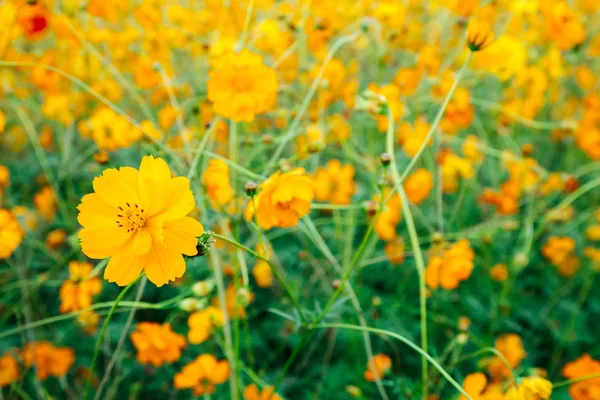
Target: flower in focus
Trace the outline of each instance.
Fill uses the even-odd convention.
[[[495,347],[504,357],[510,366],[513,369],[519,366],[521,362],[526,356],[521,338],[516,334],[511,333],[500,336],[495,343]],[[512,372],[501,358],[497,356],[493,356],[490,360],[487,366],[487,370],[491,376],[495,379],[509,378],[512,377]]]
[[[245,400],[283,400],[280,396],[274,393],[274,388],[270,386],[266,387],[261,390],[260,391],[255,384],[251,384],[244,389],[243,395]]]
[[[600,374],[600,361],[593,359],[587,352],[577,359],[565,365],[562,370],[562,374],[569,380],[580,378],[587,376]],[[600,377],[584,380],[580,382],[575,382],[569,386],[569,393],[573,400],[593,400],[597,398],[600,393]]]
[[[441,253],[433,255],[428,262],[425,273],[425,280],[429,288],[436,289],[440,286],[446,290],[455,289],[459,286],[460,282],[468,279],[471,275],[474,265],[474,253],[467,239],[462,239],[449,247],[448,249],[442,249]]]
[[[224,322],[224,316],[220,308],[210,306],[203,310],[196,311],[189,316],[188,323],[189,330],[187,336],[190,343],[194,344],[198,344],[202,343],[208,339],[212,333],[214,329],[222,326]]]
[[[260,227],[264,229],[270,229],[274,227],[291,227],[296,225],[301,217],[305,215],[310,211],[311,205],[314,195],[314,182],[305,172],[304,168],[297,168],[287,172],[283,173],[279,171],[272,175],[266,180],[260,184],[260,190],[248,204],[244,214],[247,221],[250,221],[256,215],[257,222]]]
[[[342,165],[339,160],[335,159],[327,163],[326,168],[320,167],[317,168],[314,179],[315,183],[315,200],[320,201],[329,201],[331,204],[342,205],[350,204],[351,198],[356,191],[356,185],[353,179],[355,173],[353,165]]]
[[[470,50],[474,52],[484,49],[490,45],[493,41],[494,37],[494,33],[491,26],[490,26],[489,22],[476,18],[472,18],[469,22],[467,28],[467,44]]]
[[[27,368],[35,365],[37,376],[40,380],[44,380],[49,376],[61,377],[65,376],[71,367],[75,360],[75,354],[72,348],[66,347],[54,347],[50,342],[44,341],[27,343],[23,351],[22,357]]]
[[[372,357],[371,361],[367,363],[366,369],[364,373],[364,379],[370,382],[376,382],[376,377],[380,379],[384,377],[388,373],[392,366],[392,361],[390,357],[385,354],[377,354]]]
[[[100,278],[94,277],[89,277],[93,267],[89,262],[83,262],[71,261],[69,264],[70,277],[62,285],[59,292],[61,303],[59,310],[62,313],[82,310],[91,306],[92,302],[92,297],[100,293],[102,285]]]
[[[547,380],[540,377],[525,377],[519,384],[515,385],[508,390],[505,397],[505,400],[545,400],[549,399],[552,392],[552,384]]]
[[[212,159],[205,170],[202,175],[202,181],[206,189],[207,194],[214,208],[228,204],[233,198],[233,190],[229,183],[230,177],[228,165],[224,161],[217,159]]]
[[[94,179],[93,184],[95,193],[85,195],[78,207],[79,211],[78,220],[83,227],[79,234],[83,253],[94,259],[111,258],[104,272],[104,278],[121,286],[125,286],[137,278],[143,268],[149,280],[159,287],[182,276],[185,271],[185,263],[182,254],[192,256],[197,254],[197,238],[205,231],[200,223],[187,215],[192,211],[195,205],[194,197],[189,187],[189,180],[184,177],[172,178],[168,165],[162,159],[146,156],[142,160],[139,170],[129,167],[105,170],[102,176]]]
[[[219,361],[213,356],[209,354],[202,354],[193,361],[185,366],[181,371],[175,375],[174,380],[175,389],[193,389],[194,396],[200,396],[206,394],[211,394],[215,392],[215,386],[224,383],[229,378],[230,370],[228,361]]]
[[[160,366],[166,363],[172,363],[180,359],[182,349],[186,346],[185,337],[172,331],[170,323],[161,324],[149,322],[141,322],[136,325],[136,330],[131,333],[131,340],[137,351],[137,359],[142,364],[151,364],[156,367]]]
[[[19,379],[19,366],[17,361],[13,355],[7,352],[0,357],[0,388],[7,386],[15,382]]]
[[[419,168],[407,177],[404,183],[404,189],[410,202],[416,205],[421,204],[428,196],[434,185],[433,176],[426,168]]]
[[[244,49],[240,54],[230,53],[220,58],[218,64],[209,73],[207,93],[208,98],[213,104],[213,109],[215,113],[225,118],[230,118],[236,122],[243,121],[252,122],[256,115],[264,114],[276,105],[278,85],[275,71],[271,68],[265,66],[261,56]]]

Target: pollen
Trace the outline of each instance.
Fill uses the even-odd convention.
[[[128,233],[135,232],[140,229],[144,227],[146,223],[148,218],[145,214],[144,209],[137,204],[128,202],[123,206],[119,206],[117,215],[116,224],[121,228],[126,229]]]

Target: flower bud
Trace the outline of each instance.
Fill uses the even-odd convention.
[[[244,189],[246,193],[249,197],[253,197],[256,195],[258,186],[257,185],[255,182],[251,181],[245,185]]]

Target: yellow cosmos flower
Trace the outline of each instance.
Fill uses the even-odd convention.
[[[426,268],[425,275],[425,279],[428,287],[432,289],[436,289],[440,286],[447,290],[456,289],[462,281],[466,280],[470,277],[474,267],[474,253],[467,239],[462,239],[449,247],[440,254],[435,255],[431,257]]]
[[[83,227],[79,234],[83,253],[94,259],[110,258],[104,274],[104,278],[121,286],[127,285],[137,278],[143,268],[149,280],[159,287],[182,276],[186,267],[182,254],[192,256],[197,254],[197,238],[205,231],[200,223],[187,215],[193,210],[195,203],[193,195],[189,187],[189,180],[184,177],[171,178],[169,167],[163,159],[146,156],[142,161],[139,170],[129,167],[105,170],[102,176],[94,179],[93,185],[95,193],[84,196],[80,205],[78,220]]]
[[[217,159],[211,159],[202,176],[202,182],[206,188],[206,192],[210,200],[213,207],[218,208],[229,203],[233,199],[234,193],[229,181],[230,181],[230,174],[228,165],[224,161]]]
[[[348,164],[344,166],[338,159],[333,159],[328,162],[326,168],[321,167],[317,168],[314,179],[315,181],[315,198],[319,201],[328,201],[332,204],[344,205],[345,204],[350,204],[351,198],[356,191],[356,183],[353,181],[355,172],[354,167]]]
[[[220,116],[232,119],[237,122],[242,121],[252,122],[256,115],[262,114],[272,109],[276,105],[278,84],[275,70],[265,66],[261,56],[244,49],[240,54],[230,53],[220,58],[217,67],[210,71],[207,90],[208,99],[213,103],[213,111]]]
[[[24,236],[24,232],[14,215],[8,209],[0,209],[0,259],[8,258],[20,244]]]
[[[312,201],[314,197],[314,183],[310,176],[306,175],[304,168],[297,168],[285,173],[278,171],[261,184],[259,193],[248,204],[245,210],[245,217],[248,222],[254,217],[256,208],[256,217],[258,225],[264,229],[270,229],[274,227],[291,227],[296,225],[301,217],[307,214],[310,210]]]
[[[222,326],[224,322],[224,316],[220,308],[210,306],[203,310],[197,311],[191,314],[188,320],[188,325],[190,329],[188,333],[188,339],[190,343],[197,344],[203,343],[205,341],[209,338],[215,328]]]

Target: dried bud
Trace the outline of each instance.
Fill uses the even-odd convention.
[[[390,165],[391,159],[390,155],[387,153],[382,153],[380,156],[380,161],[382,165],[382,166],[386,167]]]

